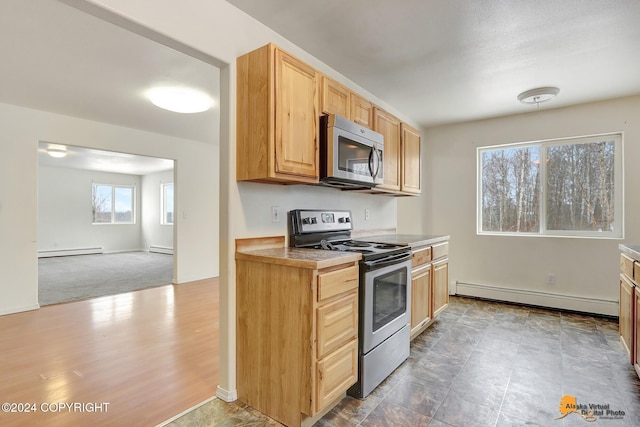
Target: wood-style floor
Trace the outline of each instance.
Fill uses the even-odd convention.
[[[84,301],[45,307],[35,311],[0,316],[0,420],[0,426],[154,426],[214,396],[219,376],[219,288],[217,278],[180,285],[173,285]],[[6,412],[6,409],[32,412]],[[63,403],[76,405],[70,409]],[[8,407],[5,402],[16,404]]]

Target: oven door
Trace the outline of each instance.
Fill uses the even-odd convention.
[[[379,268],[363,266],[364,274],[363,280],[364,286],[362,301],[363,310],[362,323],[362,353],[366,354],[410,322],[409,312],[411,289],[411,252],[394,257],[402,260],[381,262],[384,266]]]

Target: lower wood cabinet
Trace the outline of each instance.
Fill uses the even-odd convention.
[[[432,245],[413,248],[411,302],[411,340],[425,330],[440,313],[448,307],[449,300],[448,285],[448,241]]]
[[[634,317],[635,287],[630,279],[624,274],[620,274],[620,297],[619,332],[621,341],[629,357],[630,362],[633,363]]]
[[[302,422],[324,410],[357,381],[358,363],[358,261],[318,269],[311,262],[303,267],[289,264],[286,259],[279,264],[271,258],[264,262],[237,253],[236,258],[237,342],[237,377],[238,399],[288,426],[300,426]]]
[[[640,288],[634,286],[634,333],[633,356],[632,360],[637,374],[640,376],[640,316],[637,311],[640,311]]]

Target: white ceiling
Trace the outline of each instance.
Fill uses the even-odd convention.
[[[56,0],[0,0],[0,102],[22,106],[209,143],[218,143],[219,69],[209,64],[126,30]],[[215,100],[214,108],[206,113],[180,114],[163,110],[151,104],[144,96],[144,92],[151,87],[160,84],[182,85],[204,91]]]
[[[520,92],[543,86],[560,87],[560,96],[538,108],[552,108],[640,93],[640,0],[543,0],[527,1],[505,0],[322,0],[227,0],[423,126],[471,120],[531,111],[536,108],[519,103],[516,98]]]

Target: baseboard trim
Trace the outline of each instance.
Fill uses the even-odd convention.
[[[164,254],[173,255],[174,251],[172,247],[166,247],[162,246],[150,245],[148,249],[148,252],[153,253],[159,253]]]
[[[36,304],[26,306],[3,309],[0,310],[0,316],[3,315],[13,314],[23,312],[37,310],[40,308],[40,305],[36,303]]]
[[[189,413],[210,402],[216,399],[216,396],[214,396],[201,402],[195,405],[165,421],[155,426],[158,427],[162,427],[167,425],[171,423],[181,417]]]
[[[41,258],[52,257],[65,256],[81,255],[98,254],[103,254],[103,247],[89,247],[87,248],[58,249],[50,250],[38,250],[38,257]]]
[[[235,390],[229,391],[224,389],[218,385],[217,388],[216,393],[216,397],[217,397],[226,402],[233,402],[237,400],[238,398],[237,390]]]
[[[475,284],[460,282],[456,282],[456,295],[476,297],[510,302],[568,310],[589,313],[611,316],[615,317],[619,316],[619,302],[610,300],[574,296],[536,291]]]

